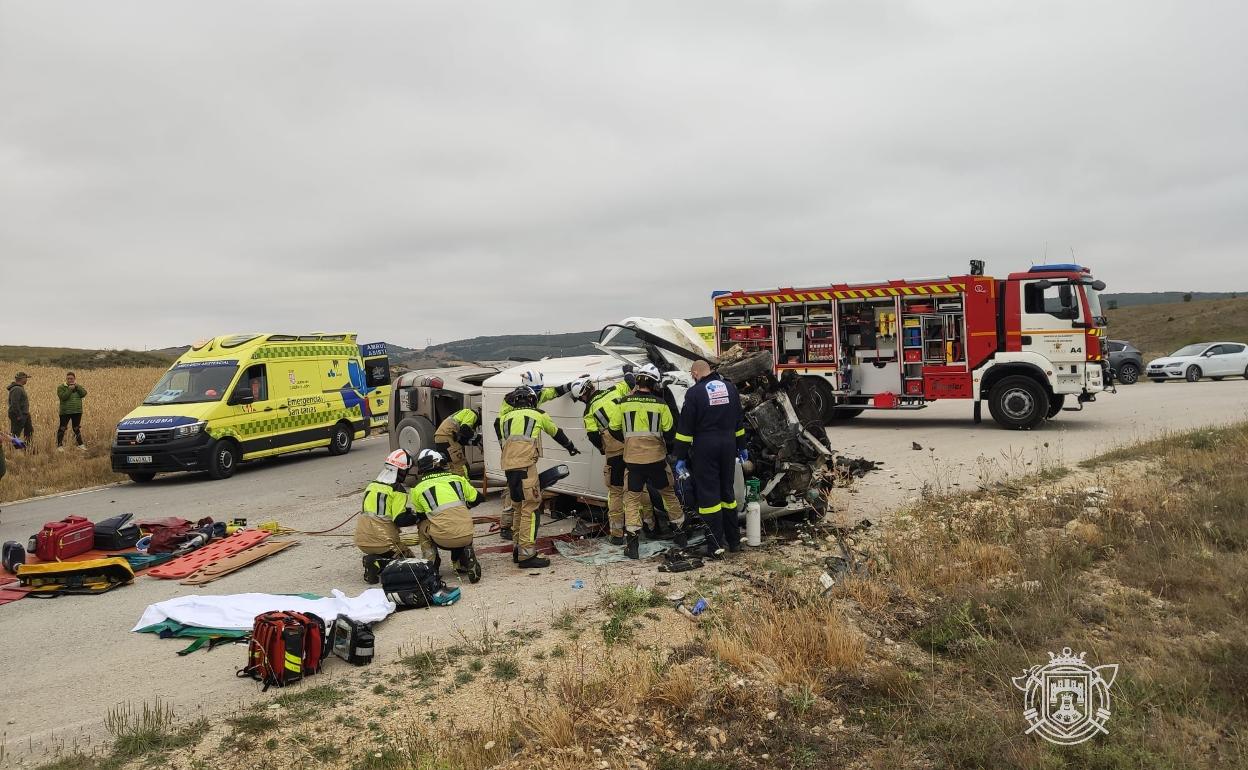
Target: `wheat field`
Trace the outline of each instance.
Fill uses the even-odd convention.
[[[0,481],[0,503],[117,481],[125,477],[111,471],[109,451],[116,425],[124,415],[138,405],[164,372],[162,367],[118,367],[75,370],[78,381],[89,393],[84,403],[82,432],[87,451],[75,449],[72,431],[67,429],[64,452],[56,452],[55,437],[58,421],[57,386],[64,383],[65,369],[0,361],[0,376],[7,387],[17,371],[24,371],[30,375],[26,388],[30,398],[35,435],[31,447],[23,452],[6,445],[7,473]],[[7,431],[10,424],[5,416],[2,427]]]

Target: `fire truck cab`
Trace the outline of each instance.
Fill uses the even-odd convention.
[[[982,262],[974,261],[970,274],[937,278],[752,291],[717,292],[713,296],[716,350],[722,358],[736,345],[747,351],[769,350],[773,356],[777,375],[788,369],[816,381],[825,421],[854,417],[869,409],[918,409],[937,399],[971,399],[978,422],[982,401],[987,401],[992,418],[1005,428],[1036,428],[1065,408],[1077,411],[1110,384],[1103,348],[1105,319],[1098,300],[1105,283],[1094,279],[1087,268],[1072,264],[1043,265],[999,279],[982,274]]]

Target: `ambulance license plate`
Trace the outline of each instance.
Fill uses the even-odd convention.
[[[126,458],[129,464],[150,464],[152,461],[152,456],[148,455],[131,455]]]

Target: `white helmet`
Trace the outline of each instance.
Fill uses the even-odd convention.
[[[656,386],[660,381],[662,376],[657,367],[653,364],[647,363],[637,368],[634,373],[638,380],[645,379],[650,379]]]
[[[542,373],[537,371],[527,370],[521,376],[521,385],[529,387],[538,392],[544,388],[544,381]]]
[[[385,484],[394,484],[408,471],[412,463],[410,454],[405,449],[396,449],[389,454],[383,463],[383,467],[376,480]]]
[[[444,465],[447,461],[446,456],[436,449],[427,448],[421,450],[418,454],[416,460],[416,467],[420,473],[428,473]]]
[[[584,376],[574,381],[569,387],[569,392],[573,399],[579,401],[588,399],[597,390],[596,385],[590,377]]]

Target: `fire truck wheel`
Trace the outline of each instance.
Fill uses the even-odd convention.
[[[1047,415],[1047,419],[1052,419],[1058,415],[1063,407],[1065,399],[1065,394],[1056,394],[1050,398],[1049,406]]]
[[[1202,371],[1199,366],[1192,365],[1186,371],[1185,376],[1186,382],[1196,382],[1200,380],[1203,375]]]
[[[1015,375],[1006,377],[992,387],[989,399],[989,407],[994,420],[1003,427],[1018,429],[1029,429],[1039,426],[1046,418],[1049,408],[1049,399],[1047,391],[1039,382],[1029,376]]]

